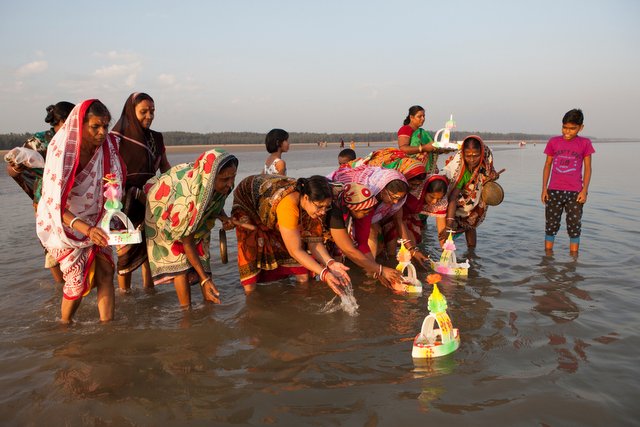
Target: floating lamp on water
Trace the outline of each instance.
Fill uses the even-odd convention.
[[[428,300],[429,315],[424,319],[420,333],[414,338],[412,353],[412,357],[418,359],[431,358],[444,356],[453,352],[459,347],[460,343],[459,329],[453,328],[452,323],[446,311],[447,305],[446,300],[437,287],[437,282],[441,280],[440,274],[430,274],[427,278],[428,283],[433,284],[433,291]]]
[[[411,260],[412,257],[410,251],[405,246],[406,240],[400,240],[400,247],[397,254],[398,265],[396,266],[396,270],[400,271],[403,275],[403,280],[401,283],[393,283],[392,286],[394,290],[407,293],[422,293],[422,283],[417,279],[415,267],[412,265]],[[407,276],[404,275],[405,270],[407,271]]]
[[[120,245],[140,243],[142,240],[141,232],[135,228],[127,216],[121,210],[123,205],[120,201],[122,194],[120,181],[114,174],[108,174],[103,178],[106,182],[104,185],[104,193],[105,201],[104,206],[106,211],[100,223],[100,228],[107,234],[108,238],[107,244],[111,245]],[[110,224],[113,217],[117,218],[127,227],[123,230],[111,230]]]
[[[457,263],[455,252],[456,248],[452,236],[452,231],[449,231],[449,235],[443,246],[443,251],[441,255],[440,260],[436,262],[431,259],[431,268],[438,273],[448,275],[452,275],[458,277],[462,276],[466,277],[468,274],[469,263],[467,259],[465,263]]]

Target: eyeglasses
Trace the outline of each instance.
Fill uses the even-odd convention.
[[[331,207],[331,204],[327,205],[320,205],[313,201],[311,201],[315,208],[318,212],[326,213]]]

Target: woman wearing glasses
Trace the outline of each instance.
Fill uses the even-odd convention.
[[[294,275],[299,283],[308,281],[309,271],[325,283],[337,294],[341,295],[343,285],[351,283],[347,272],[348,268],[331,258],[323,243],[323,229],[322,224],[332,202],[332,192],[327,179],[321,176],[295,179],[281,176],[255,175],[243,179],[234,191],[232,217],[239,223],[255,225],[255,230],[244,227],[236,227],[238,246],[238,266],[241,282],[247,294],[253,291],[258,283],[277,280]]]

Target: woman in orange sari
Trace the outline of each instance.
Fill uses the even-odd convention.
[[[239,183],[234,193],[232,217],[238,223],[255,225],[255,229],[236,227],[238,246],[238,266],[241,282],[246,293],[252,292],[258,283],[277,280],[294,275],[299,283],[306,281],[310,272],[316,275],[316,279],[324,282],[338,295],[342,294],[342,287],[350,283],[350,279],[347,273],[348,268],[331,258],[323,243],[323,221],[332,204],[332,192],[327,179],[321,176],[314,176],[297,180],[283,176],[263,175],[254,175],[246,178]]]

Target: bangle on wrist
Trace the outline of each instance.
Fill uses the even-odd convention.
[[[419,152],[422,153],[423,149],[422,145],[419,145]]]
[[[77,217],[75,217],[71,220],[69,224],[69,228],[74,229],[73,226],[74,222],[81,219],[80,218],[76,216]]]
[[[200,282],[200,286],[203,287],[205,283],[212,280],[210,277],[208,277]]]
[[[328,260],[325,265],[328,269],[330,265],[330,264],[335,263],[335,260],[332,258]]]
[[[316,277],[316,279],[320,281],[324,281],[325,277],[328,272],[329,271],[327,267],[326,267],[321,270],[321,271]]]

